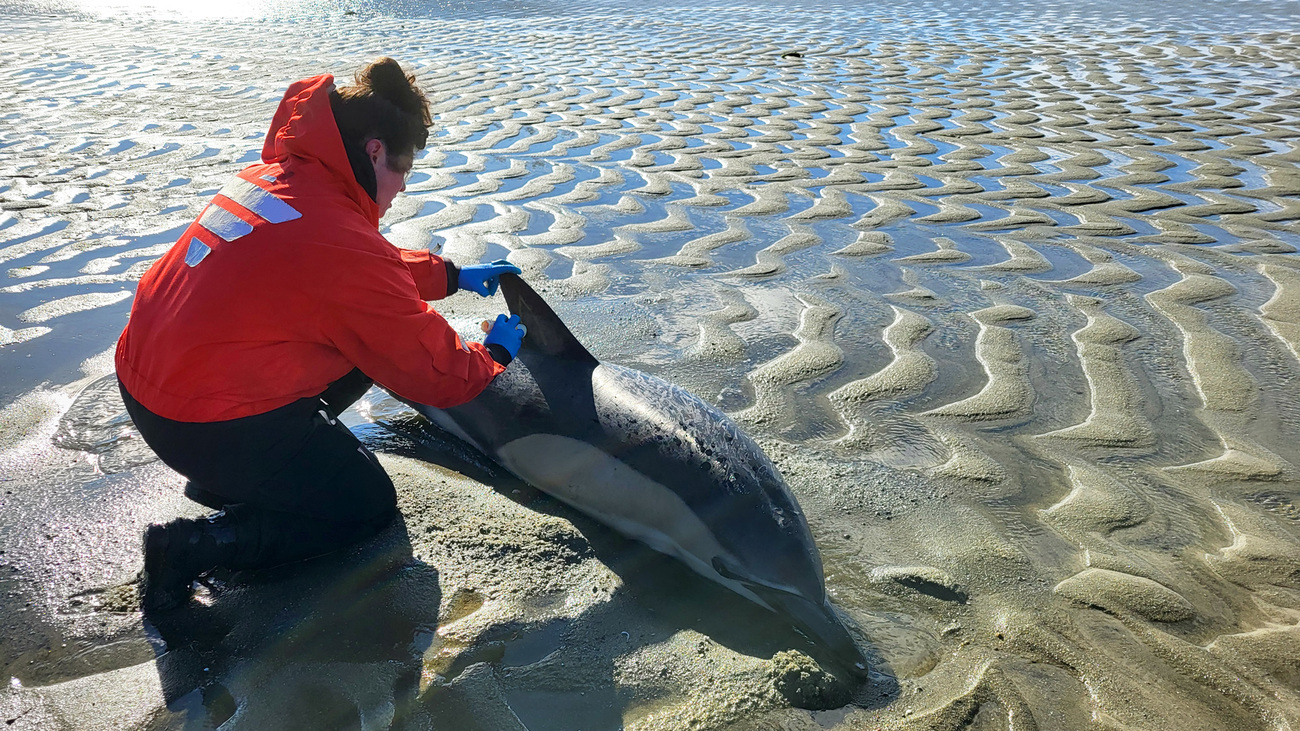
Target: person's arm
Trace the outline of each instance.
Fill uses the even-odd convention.
[[[422,299],[429,290],[419,289],[399,262],[364,256],[331,292],[322,321],[326,338],[352,363],[373,380],[409,400],[440,408],[458,405],[476,397],[504,368],[480,342],[464,342],[446,320]],[[404,255],[401,263],[411,266]]]
[[[422,300],[439,300],[458,292],[459,269],[455,264],[426,250],[399,249],[402,260],[412,275]]]

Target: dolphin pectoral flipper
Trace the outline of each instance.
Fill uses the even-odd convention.
[[[543,299],[517,275],[505,272],[499,279],[501,292],[511,313],[519,316],[528,331],[521,348],[539,351],[549,356],[588,364],[594,367],[599,362],[577,339]]]

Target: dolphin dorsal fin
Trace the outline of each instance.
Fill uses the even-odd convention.
[[[518,275],[507,273],[500,275],[500,289],[511,313],[519,316],[527,331],[522,348],[539,351],[547,355],[577,362],[588,362],[593,365],[599,362],[576,338],[546,302]]]

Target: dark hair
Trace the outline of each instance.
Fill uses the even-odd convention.
[[[353,85],[338,88],[330,93],[332,111],[355,176],[373,199],[377,197],[377,185],[372,164],[363,149],[370,139],[378,139],[385,145],[389,159],[410,156],[427,145],[428,128],[432,123],[428,99],[418,86],[414,75],[405,73],[395,59],[384,57],[373,62],[357,73]]]

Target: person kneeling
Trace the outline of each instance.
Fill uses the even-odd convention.
[[[378,232],[378,222],[404,188],[417,151],[425,147],[431,120],[427,98],[395,60],[383,58],[362,69],[351,86],[337,88],[328,73],[293,83],[284,95],[265,139],[260,161],[235,175],[140,281],[127,326],[119,339],[114,361],[125,406],[144,439],[164,463],[188,479],[186,496],[218,512],[202,519],[178,519],[146,528],[141,592],[146,611],[167,610],[189,601],[193,580],[216,568],[256,569],[327,553],[375,534],[396,515],[395,486],[373,454],[338,419],[375,381],[407,399],[445,408],[472,400],[513,360],[525,332],[517,317],[499,318],[482,343],[464,341],[428,303],[467,288],[483,296],[494,295],[500,274],[520,270],[504,261],[461,267],[429,252],[397,249]]]

